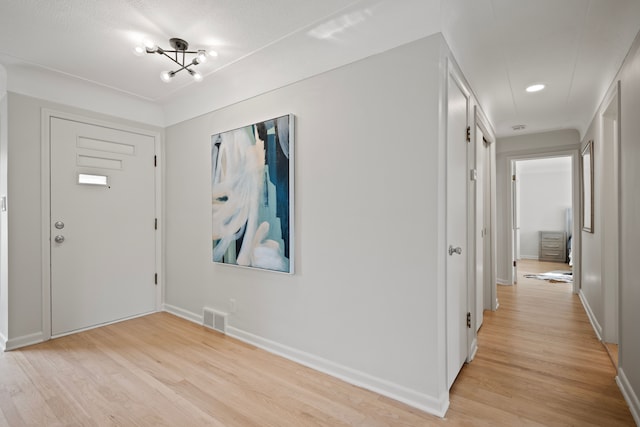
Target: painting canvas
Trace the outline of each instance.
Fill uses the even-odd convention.
[[[212,254],[214,262],[288,273],[293,273],[293,161],[294,117],[290,114],[211,136],[212,176]]]

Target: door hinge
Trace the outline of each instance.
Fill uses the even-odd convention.
[[[471,142],[470,133],[470,126],[467,126],[466,131],[466,140],[467,142]]]
[[[155,218],[154,225],[154,229],[157,230],[158,228],[158,220],[159,219]]]
[[[514,260],[513,263],[513,267],[517,267],[517,261]]]
[[[154,280],[154,284],[157,285],[158,283],[158,275],[159,274],[155,273]]]
[[[471,314],[469,311],[467,314],[467,327],[470,328],[471,328]]]
[[[512,176],[512,181],[516,182],[514,181],[516,181],[516,176],[514,173]]]
[[[154,155],[154,167],[157,167],[157,157],[158,156]]]
[[[470,172],[470,180],[473,181],[477,181],[477,169],[471,169]]]

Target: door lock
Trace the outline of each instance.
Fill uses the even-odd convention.
[[[54,239],[56,243],[63,243],[65,239],[64,236],[60,235],[56,235]]]
[[[454,253],[460,255],[462,254],[462,249],[461,247],[457,247],[455,248],[451,245],[450,244],[448,251],[448,252],[450,256],[454,254]]]

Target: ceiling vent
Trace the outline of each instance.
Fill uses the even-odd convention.
[[[517,125],[512,126],[512,129],[515,131],[520,131],[525,129],[527,125],[521,124]]]

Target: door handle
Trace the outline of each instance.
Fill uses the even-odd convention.
[[[54,239],[56,243],[63,243],[65,239],[64,236],[60,235],[56,235]]]
[[[461,247],[457,247],[455,248],[451,245],[450,244],[448,251],[448,252],[450,256],[454,254],[454,253],[460,255],[462,254],[462,249]]]

